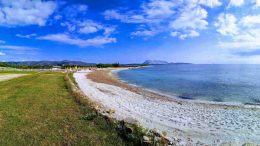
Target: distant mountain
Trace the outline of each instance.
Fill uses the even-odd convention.
[[[168,64],[168,62],[167,61],[157,60],[147,60],[142,64],[151,65],[157,65]]]
[[[61,61],[30,61],[14,62],[7,62],[11,64],[21,65],[36,66],[71,66],[75,65],[80,66],[91,66],[96,64],[94,63],[88,63],[80,61],[74,61],[65,60]]]

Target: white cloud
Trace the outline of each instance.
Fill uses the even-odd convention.
[[[237,20],[235,16],[231,14],[226,14],[222,13],[218,16],[216,24],[215,25],[217,28],[217,32],[218,32],[223,35],[234,35],[238,34],[239,28],[237,26]]]
[[[37,53],[38,49],[38,48],[31,47],[27,46],[22,46],[6,45],[0,45],[0,49],[4,50],[5,52],[6,53],[14,55],[33,55]]]
[[[69,35],[67,34],[52,34],[44,36],[38,38],[38,39],[43,40],[55,41],[58,42],[72,45],[76,45],[82,47],[94,46],[97,47],[103,47],[101,46],[110,43],[115,43],[117,41],[116,38],[107,37],[101,36],[89,39],[85,39],[73,38]]]
[[[0,56],[5,56],[6,54],[4,52],[0,52]]]
[[[256,28],[258,29],[250,29],[244,30],[238,35],[232,37],[232,41],[227,41],[221,42],[218,44],[221,48],[236,49],[250,50],[251,49],[260,49],[260,28]]]
[[[183,10],[180,15],[177,19],[171,22],[170,26],[175,29],[206,29],[208,23],[205,19],[207,18],[207,11],[204,9],[200,7],[195,7],[191,9],[190,8]]]
[[[53,18],[56,20],[61,20],[63,18],[62,15],[57,15]]]
[[[113,26],[109,26],[104,24],[98,23],[92,20],[88,19],[83,21],[78,21],[74,20],[70,22],[63,22],[62,21],[61,26],[67,27],[69,32],[76,32],[78,33],[88,35],[86,34],[91,34],[99,32],[103,32],[103,35],[108,36],[109,36],[115,31],[115,27]]]
[[[79,23],[80,30],[79,28],[79,33],[87,34],[94,33],[104,28],[103,27],[102,25],[95,22],[91,20],[86,20],[83,22]]]
[[[1,40],[0,39],[0,44],[5,44],[5,41]]]
[[[116,28],[113,26],[109,26],[111,27],[106,27],[105,26],[103,35],[108,36],[110,36],[114,31],[115,33]]]
[[[178,35],[180,39],[184,39],[188,37],[196,37],[200,35],[197,31],[191,30],[190,32],[186,33],[179,34],[179,36],[177,33],[177,37]],[[173,34],[172,33],[172,35],[173,35]]]
[[[234,6],[234,7],[238,7],[244,5],[244,0],[230,0],[229,5],[229,7]]]
[[[256,41],[250,41],[242,42],[238,41],[224,42],[219,42],[218,47],[228,49],[243,49],[243,51],[246,47],[246,50],[256,49],[260,49],[260,40]]]
[[[255,5],[256,7],[260,7],[260,0],[255,0]]]
[[[62,22],[60,25],[64,27],[67,27],[68,31],[72,32],[76,30],[76,26],[75,25],[70,23],[71,22]]]
[[[214,7],[222,5],[222,3],[218,0],[200,0],[199,3],[206,6],[211,7],[211,8]]]
[[[4,49],[18,51],[28,51],[37,50],[37,48],[25,46],[20,46],[6,45],[0,45],[0,49]]]
[[[218,6],[222,4],[219,0],[150,0],[149,2],[143,3],[139,10],[132,10],[123,12],[119,10],[106,10],[104,13],[105,18],[108,20],[113,19],[118,20],[125,23],[142,24],[137,26],[137,30],[131,33],[131,35],[142,36],[153,36],[165,32],[179,32],[176,34],[170,36],[183,38],[199,36],[199,30],[206,29],[208,24],[207,19],[207,10],[203,6],[212,8]]]
[[[175,37],[179,35],[179,32],[175,31],[174,31],[169,34],[174,37]]]
[[[240,22],[243,26],[250,27],[259,26],[260,24],[260,15],[248,15],[250,16],[246,16],[242,18]]]
[[[83,12],[86,11],[87,11],[88,7],[89,6],[85,5],[82,4],[78,6],[78,10]]]
[[[34,1],[28,0],[14,0],[16,1],[10,0],[0,0],[1,9],[0,10],[0,25],[9,26],[14,26],[33,25],[37,25],[41,26],[45,25],[46,22],[49,17],[54,11],[56,7],[56,6],[55,2],[51,1],[47,1],[35,0]]]
[[[219,18],[218,17],[218,22],[216,22],[217,30],[219,33],[227,37],[232,40],[226,41],[222,41],[218,43],[218,47],[222,48],[233,49],[239,49],[245,51],[251,50],[254,49],[260,49],[260,23],[259,18],[260,20],[260,15],[250,15],[242,17],[237,20],[235,16],[231,14],[221,14]]]
[[[160,18],[164,17],[163,18],[172,16],[175,12],[174,7],[176,7],[176,3],[178,2],[174,1],[176,2],[172,1],[160,0],[155,0],[153,1],[152,1],[146,5],[143,6],[143,8],[148,18]]]
[[[104,13],[105,19],[109,20],[114,19],[122,21],[120,22],[129,23],[149,23],[153,20],[150,20],[146,19],[143,15],[137,14],[122,14],[115,10],[106,10]]]
[[[32,34],[25,34],[27,35],[20,34],[16,34],[17,37],[24,38],[31,38],[36,36],[38,35],[34,33]]]
[[[154,30],[138,30],[140,31],[132,32],[131,35],[136,36],[153,36],[157,34],[158,32]]]

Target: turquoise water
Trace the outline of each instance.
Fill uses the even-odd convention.
[[[135,84],[142,87],[158,91],[162,93],[178,97],[178,98],[190,100],[199,100],[221,102],[255,103],[260,104],[260,65],[205,65],[183,64],[173,64],[171,65],[157,65],[145,68],[132,69],[126,70],[121,71],[117,73],[119,78],[132,84]]]

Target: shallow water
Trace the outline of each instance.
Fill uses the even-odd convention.
[[[151,67],[123,70],[117,73],[120,78],[130,83],[150,89],[158,91],[162,93],[178,97],[179,98],[190,100],[199,100],[221,102],[255,103],[260,104],[260,65],[206,65],[184,64],[173,64],[169,65],[156,65]]]

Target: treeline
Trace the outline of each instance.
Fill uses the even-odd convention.
[[[98,68],[104,68],[115,67],[119,67],[122,66],[118,63],[108,64],[102,64],[100,63],[95,66]]]
[[[87,66],[81,65],[66,65],[62,64],[56,65],[30,65],[22,64],[12,63],[4,62],[0,62],[0,67],[7,67],[21,69],[52,69],[53,67],[57,67],[57,66],[61,69],[78,68],[91,67],[104,68],[115,67],[113,68],[120,67],[133,67],[142,66],[144,65],[136,64],[121,64],[117,63],[109,64],[102,64],[102,63],[90,65],[85,65]]]
[[[53,67],[50,65],[32,65],[34,66],[29,65],[19,64],[15,64],[4,62],[0,62],[0,67],[7,67],[21,69],[49,69]]]

